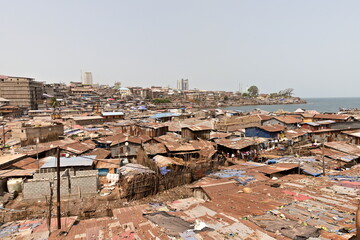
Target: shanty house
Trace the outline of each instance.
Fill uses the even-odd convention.
[[[183,127],[181,130],[181,134],[182,138],[188,141],[191,140],[201,139],[206,140],[210,139],[210,134],[212,130],[212,128],[207,126],[186,126],[188,127]]]
[[[263,126],[272,125],[281,125],[287,128],[288,129],[295,129],[299,127],[299,125],[302,121],[302,119],[294,117],[295,116],[288,116],[284,115],[286,116],[278,116],[271,119],[267,120],[263,122]]]
[[[120,175],[120,198],[125,198],[128,200],[133,200],[140,199],[147,196],[152,195],[157,193],[158,189],[158,180],[156,175],[154,171],[144,166],[137,164],[130,163],[126,165],[119,168],[118,171]]]
[[[342,134],[343,134],[349,139],[352,144],[360,145],[360,130],[352,130],[348,131],[343,131]]]
[[[214,141],[217,145],[217,150],[223,152],[229,156],[233,155],[233,154],[238,157],[240,157],[242,152],[246,152],[250,153],[252,150],[256,149],[258,144],[255,140],[247,138],[240,138],[236,139],[219,139]]]
[[[302,128],[308,129],[312,131],[315,131],[323,129],[329,129],[331,125],[335,123],[335,121],[331,120],[322,120],[324,121],[311,122],[307,122],[302,124]]]
[[[133,159],[136,158],[137,154],[140,149],[142,149],[142,143],[146,142],[146,138],[135,137],[127,136],[119,136],[113,140],[110,145],[110,149],[112,157],[116,157]]]
[[[137,125],[138,129],[138,133],[141,135],[145,135],[151,138],[158,137],[162,135],[165,135],[168,131],[169,126],[159,123],[142,123],[144,124],[139,124]]]
[[[72,169],[76,171],[88,170],[92,170],[94,167],[94,162],[95,156],[84,156],[82,157],[60,157],[60,167],[61,171],[65,171],[67,169]],[[55,171],[57,167],[57,158],[55,157],[45,157],[47,158],[43,159],[45,163],[39,168],[43,171],[41,172],[51,171]]]
[[[180,114],[168,112],[169,113],[158,113],[150,117],[151,119],[155,119],[158,122],[163,122],[170,121],[175,117],[179,117],[180,115]]]
[[[245,131],[245,136],[248,137],[253,137],[272,138],[276,139],[280,138],[280,134],[285,130],[285,127],[281,125],[265,125],[267,126],[254,127],[246,128]]]
[[[12,137],[16,139],[20,139],[21,143],[22,146],[31,145],[31,144],[35,144],[37,139],[40,143],[58,140],[60,136],[64,135],[64,125],[62,124],[51,124],[37,125],[23,124],[23,123],[18,125],[12,129]]]
[[[102,112],[101,115],[106,123],[106,121],[115,121],[124,119],[125,114],[122,112]]]
[[[159,189],[160,191],[176,187],[182,185],[190,183],[192,178],[190,170],[185,166],[185,162],[180,158],[173,158],[156,155],[152,160],[156,165],[158,169],[159,175]]]
[[[93,125],[102,124],[104,120],[102,116],[85,116],[81,117],[73,117],[68,119],[68,124],[72,126],[78,125],[82,126],[87,125]]]
[[[316,121],[328,120],[332,120],[336,122],[346,122],[353,121],[354,119],[353,117],[348,115],[334,114],[317,114],[315,115],[314,115],[313,119]]]

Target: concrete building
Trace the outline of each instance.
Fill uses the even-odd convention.
[[[80,117],[72,117],[67,120],[68,124],[71,126],[79,125],[81,126],[93,124],[92,125],[102,124],[104,120],[105,119],[101,116],[82,116]]]
[[[6,76],[0,75],[0,97],[4,98],[10,101],[10,105],[21,107],[21,108],[36,109],[38,108],[38,104],[42,104],[42,100],[41,100],[43,92],[43,83],[35,81],[33,78],[20,77],[16,77]]]
[[[117,90],[119,90],[119,94],[120,93],[122,98],[128,96],[132,95],[131,94],[131,90],[130,89],[125,87],[122,87]]]
[[[16,126],[12,128],[12,137],[20,140],[22,146],[26,146],[28,145],[35,144],[37,139],[38,139],[40,143],[52,141],[60,139],[59,138],[59,137],[64,135],[64,125],[62,124],[46,124],[42,126],[37,126],[26,124],[21,123]]]
[[[177,89],[180,90],[189,90],[189,80],[187,79],[180,79],[182,80],[178,80],[177,83]]]
[[[82,83],[85,85],[91,85],[93,84],[93,80],[92,73],[90,72],[84,72],[83,75]]]

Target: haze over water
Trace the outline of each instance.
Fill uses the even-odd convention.
[[[267,111],[272,112],[282,109],[286,111],[292,112],[299,108],[307,110],[316,110],[319,112],[331,112],[335,113],[339,112],[339,108],[356,108],[360,109],[360,98],[359,97],[355,98],[305,98],[308,104],[295,104],[273,105],[254,105],[244,106],[234,107],[236,106],[224,108],[224,109],[229,110],[240,110],[245,112],[254,110],[256,108]]]

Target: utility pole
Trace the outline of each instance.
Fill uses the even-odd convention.
[[[3,139],[3,148],[5,148],[5,140],[6,142],[5,137],[5,122],[3,122],[2,125]]]
[[[58,146],[57,151],[57,228],[60,229],[61,229],[61,220],[60,203],[60,170],[60,149]]]
[[[52,209],[53,193],[53,183],[50,183],[50,191],[49,206],[49,213],[47,221],[47,224],[48,228],[50,234],[51,232],[51,223],[52,213]]]
[[[324,141],[323,139],[322,146],[322,164],[323,172],[323,176],[326,176],[325,167],[324,152]]]
[[[35,139],[36,143],[36,158],[38,169],[39,170],[40,170],[40,166],[38,152],[38,148],[39,138],[37,138]]]

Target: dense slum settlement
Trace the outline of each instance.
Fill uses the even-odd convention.
[[[42,110],[30,110],[18,115],[14,112],[3,115],[1,128],[0,177],[0,239],[9,239],[341,239],[349,239],[356,235],[356,212],[358,208],[360,181],[360,116],[355,114],[333,113],[320,113],[314,110],[297,109],[293,112],[266,112],[258,109],[251,112],[227,111],[220,109],[205,109],[187,106],[158,107],[136,99],[117,99],[110,90],[97,91],[75,85],[66,94],[66,100],[50,98],[44,101],[53,108],[46,107]],[[61,95],[66,90],[59,85],[56,92],[50,93]]]

